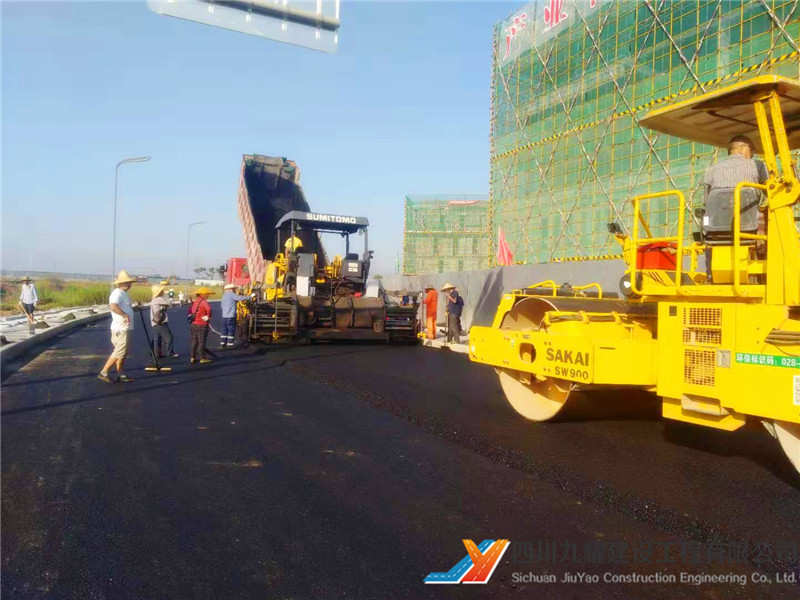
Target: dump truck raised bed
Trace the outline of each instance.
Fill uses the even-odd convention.
[[[252,282],[263,283],[268,262],[273,260],[280,249],[276,247],[275,226],[282,216],[293,210],[309,211],[309,206],[300,184],[300,170],[294,162],[281,157],[271,157],[259,155],[243,155],[238,193],[238,212],[243,232],[247,258],[248,274]]]

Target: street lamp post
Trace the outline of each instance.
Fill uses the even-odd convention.
[[[115,187],[114,198],[113,221],[112,261],[112,281],[116,274],[116,263],[115,259],[116,251],[116,233],[117,211],[118,174],[120,166],[126,163],[141,162],[145,162],[150,160],[150,156],[123,159],[117,163],[115,171]]]
[[[203,221],[195,222],[190,224],[187,229],[187,239],[186,262],[186,266],[187,278],[191,278],[190,275],[190,258],[189,260],[190,252],[190,235],[192,227],[206,223]]]

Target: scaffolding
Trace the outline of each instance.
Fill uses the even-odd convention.
[[[797,78],[800,31],[800,0],[643,0],[635,2],[616,0],[547,0],[528,4],[494,27],[490,140],[491,147],[489,229],[496,236],[501,227],[516,261],[534,263],[615,256],[619,250],[606,227],[613,220],[628,228],[632,215],[631,199],[634,195],[677,188],[687,195],[687,219],[693,218],[692,207],[702,203],[701,179],[705,170],[717,157],[717,148],[671,138],[645,129],[638,122],[650,109],[753,76],[772,73]],[[652,202],[648,219],[660,235],[674,234],[678,215],[665,204]],[[497,238],[492,237],[488,256],[493,256]]]
[[[490,267],[488,219],[488,195],[416,195],[405,197],[404,214],[403,275],[412,275],[481,269]]]

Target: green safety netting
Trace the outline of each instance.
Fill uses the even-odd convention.
[[[405,196],[404,215],[403,273],[407,275],[451,271],[461,271],[487,268],[490,264],[488,229],[488,202],[486,195],[436,195],[432,196]]]
[[[498,229],[502,228],[516,261],[535,263],[567,258],[609,255],[620,251],[605,227],[611,220],[630,227],[633,195],[677,188],[685,192],[687,219],[692,219],[690,208],[702,202],[701,179],[706,167],[716,159],[717,149],[651,132],[640,126],[638,120],[653,108],[753,76],[771,74],[799,77],[800,0],[715,0],[691,1],[549,0],[528,4],[497,25],[494,32],[491,113],[491,178],[488,229],[492,245],[487,254],[493,257]],[[648,217],[657,234],[675,233],[678,209],[674,200],[652,202]]]

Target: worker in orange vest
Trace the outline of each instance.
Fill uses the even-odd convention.
[[[425,287],[426,294],[423,303],[425,306],[426,311],[427,333],[427,337],[433,340],[436,336],[436,321],[438,301],[438,293],[433,286],[429,285]]]

